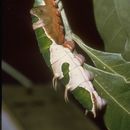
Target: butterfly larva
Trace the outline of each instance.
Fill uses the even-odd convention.
[[[98,95],[93,86],[91,82],[92,77],[90,73],[82,67],[82,65],[84,61],[84,57],[79,54],[74,54],[73,51],[74,47],[75,49],[75,45],[73,41],[69,41],[65,40],[64,35],[64,33],[61,24],[62,23],[56,8],[56,6],[54,0],[41,0],[41,3],[36,4],[36,0],[35,1],[35,6],[31,11],[31,12],[33,19],[33,25],[40,49],[43,56],[47,64],[52,70],[54,75],[53,82],[54,87],[56,90],[57,80],[58,79],[62,81],[62,82],[65,86],[65,99],[67,102],[68,98],[67,94],[68,90],[72,92],[74,96],[87,110],[92,111],[95,117],[96,115],[96,111],[104,106],[104,100]],[[86,102],[86,97],[87,99],[88,102]]]

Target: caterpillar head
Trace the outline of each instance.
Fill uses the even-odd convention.
[[[31,10],[31,14],[32,14],[38,17],[38,19],[43,21],[44,25],[44,27],[43,27],[51,38],[58,44],[63,44],[64,42],[64,30],[62,24],[61,26],[62,22],[60,16],[60,12],[58,12],[58,10],[55,5],[54,2],[56,1],[50,0],[45,0],[45,4],[40,5],[36,4],[38,5],[35,4],[34,8]]]

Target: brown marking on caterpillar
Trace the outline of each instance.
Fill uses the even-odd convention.
[[[73,41],[65,41],[63,45],[65,47],[71,50],[72,52],[74,50],[75,46],[75,42]]]
[[[64,27],[62,25],[62,21],[61,19],[59,10],[56,8],[56,4],[54,0],[44,0],[45,4],[44,6],[39,6],[34,8],[34,11],[32,8],[32,12],[34,12],[34,14],[38,14],[39,19],[41,19],[41,21],[45,24],[43,24],[44,26],[43,27],[46,31],[49,36],[58,44],[60,44],[69,49],[72,51],[74,50],[75,46],[75,45],[74,41],[67,41],[67,40],[65,41]]]
[[[60,24],[63,22],[61,22],[60,13],[58,12],[58,8],[57,10],[55,2],[54,0],[45,0],[45,4],[47,5],[38,7],[38,10],[36,11],[40,11],[37,13],[40,13],[40,17],[43,21],[44,23],[44,27],[49,35],[52,37],[57,44],[63,44],[64,42],[64,33],[63,29],[62,29]]]

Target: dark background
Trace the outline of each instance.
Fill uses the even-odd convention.
[[[2,38],[3,42],[2,47],[2,59],[17,69],[29,78],[35,83],[43,83],[50,82],[52,78],[52,74],[48,68],[47,67],[39,51],[34,33],[32,29],[31,21],[31,17],[29,12],[32,7],[33,3],[33,0],[4,0],[2,3]],[[97,31],[94,19],[92,0],[81,0],[80,2],[75,0],[62,0],[68,18],[73,31],[80,36],[83,41],[88,41],[88,45],[95,48],[99,49],[103,49],[103,45],[100,37]],[[17,81],[16,81],[4,72],[2,72],[2,75],[3,83],[17,83]]]

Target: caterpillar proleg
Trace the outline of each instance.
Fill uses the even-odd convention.
[[[73,53],[73,51],[75,47],[75,45],[73,41],[69,41],[65,38],[63,29],[62,24],[61,26],[62,21],[57,12],[56,4],[54,0],[41,0],[41,3],[40,2],[40,0],[38,1],[40,3],[36,3],[37,0],[35,0],[35,4],[35,5],[31,11],[33,23],[33,28],[35,32],[40,50],[47,64],[52,70],[54,75],[53,82],[54,87],[56,90],[57,84],[57,80],[61,80],[65,87],[65,92],[64,96],[66,101],[68,100],[68,94],[67,96],[68,91],[72,92],[72,93],[77,100],[82,104],[87,111],[92,111],[92,112],[95,118],[97,110],[99,110],[104,106],[105,102],[98,94],[95,90],[91,82],[93,78],[92,74],[88,71],[83,68],[82,66],[85,60],[85,59],[82,55]],[[86,98],[87,100],[89,102],[86,102]]]

